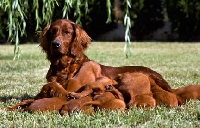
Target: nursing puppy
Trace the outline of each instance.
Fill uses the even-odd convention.
[[[84,86],[83,90],[82,91],[77,93],[75,92],[69,92],[68,95],[69,97],[78,99],[79,98],[87,96],[93,93],[95,96],[95,93],[99,93],[97,94],[105,92],[106,90],[105,86],[108,85],[115,85],[118,83],[114,80],[112,80],[107,77],[102,76],[102,77],[97,78],[95,82],[90,82]]]
[[[128,73],[119,74],[116,80],[118,83],[115,87],[123,94],[126,104],[127,102],[127,107],[134,106],[135,106],[135,104],[136,96],[146,94],[151,94],[150,86],[150,82],[148,76],[142,73],[138,72],[131,73],[127,72]]]
[[[165,105],[169,107],[177,107],[178,105],[178,100],[176,94],[175,94],[171,92],[166,91],[164,90],[155,83],[154,79],[151,79],[152,76],[149,77],[151,88],[151,92],[153,93],[153,97],[156,101],[156,105],[158,106],[163,105]]]
[[[101,74],[101,70],[100,65],[93,61],[89,61],[84,63],[83,64],[78,73],[72,78],[68,80],[66,85],[62,86],[64,87],[66,91],[71,92],[79,92],[83,89],[85,85],[91,82],[95,82],[97,78],[101,77],[102,76]]]
[[[115,87],[111,85],[107,85],[106,84],[105,89],[101,90],[101,88],[96,87],[93,91],[93,96],[94,94],[93,101],[91,101],[84,103],[81,107],[85,106],[86,105],[92,105],[94,107],[95,111],[100,110],[117,110],[124,111],[126,107],[126,105],[124,101],[124,99],[121,93],[115,88],[113,88]],[[106,90],[106,91],[103,90],[107,89]]]
[[[62,96],[60,97],[44,98],[36,100],[30,104],[31,105],[23,110],[26,111],[30,113],[36,112],[40,112],[55,111],[59,111],[62,107],[68,100],[66,96]]]
[[[46,84],[42,87],[42,88],[40,92],[33,98],[35,99],[28,99],[21,102],[11,107],[6,108],[7,111],[13,111],[17,109],[22,112],[34,102],[34,104],[38,104],[39,105],[40,103],[43,104],[42,101],[36,101],[36,100],[44,98],[60,97],[64,96],[65,98],[67,94],[67,92],[59,83],[55,82],[50,82]],[[45,104],[49,104],[46,102],[50,101],[48,99],[46,100],[44,100]],[[56,98],[54,99],[52,99],[52,101],[56,100]],[[63,100],[58,99],[58,100],[62,101]],[[33,107],[32,109],[34,109]]]
[[[10,111],[18,110],[19,112],[23,112],[25,108],[28,108],[26,107],[31,106],[29,105],[35,101],[34,99],[27,99],[29,100],[25,100],[11,107],[8,107],[3,110]]]
[[[46,84],[45,84],[40,91],[35,97],[34,99],[37,99],[35,100],[45,98],[58,97],[65,96],[67,95],[67,91],[63,88],[63,86],[56,82],[50,82]]]
[[[200,85],[196,84],[197,85],[191,85],[182,87],[175,89],[173,89],[174,93],[179,96],[184,100],[184,102],[188,101],[192,99],[193,100],[200,100]]]
[[[100,109],[105,109],[114,110],[119,109],[123,111],[125,109],[125,105],[124,100],[122,95],[113,85],[117,84],[118,83],[114,80],[112,80],[107,77],[100,77],[94,82],[92,82],[86,85],[83,90],[82,92],[78,93],[71,92],[70,95],[70,97],[75,98],[82,98],[89,95],[92,95],[94,101],[90,101],[85,103],[86,104],[81,105],[81,107],[91,105],[99,108]]]
[[[85,105],[81,107],[80,106],[85,103],[89,101],[92,101],[92,97],[90,96],[84,96],[86,97],[82,97],[78,99],[72,99],[64,104],[60,110],[60,114],[63,115],[70,114],[76,111],[80,111],[88,114],[95,112],[94,111],[93,107],[90,105]]]

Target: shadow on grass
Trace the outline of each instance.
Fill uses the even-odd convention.
[[[21,95],[23,96],[0,96],[0,101],[5,103],[6,102],[12,99],[18,100],[23,101],[21,100],[33,99],[34,97],[35,96],[31,96],[26,93],[26,94]]]
[[[13,60],[14,55],[8,55],[6,56],[0,56],[0,60]]]

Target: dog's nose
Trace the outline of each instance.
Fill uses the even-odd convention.
[[[56,40],[57,41],[53,41],[52,46],[55,48],[59,48],[61,45],[60,41]]]

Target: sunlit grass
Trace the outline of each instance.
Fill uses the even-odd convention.
[[[190,101],[187,105],[175,108],[167,108],[163,106],[147,110],[134,108],[127,110],[123,113],[119,112],[99,112],[94,115],[86,115],[82,113],[78,113],[68,116],[60,116],[57,112],[49,113],[37,113],[33,114],[14,112],[6,112],[0,109],[0,127],[21,127],[25,128],[30,127],[82,127],[159,127],[200,127],[200,101]],[[91,46],[86,52],[87,56],[91,59],[96,61],[102,64],[115,66],[128,65],[140,65],[149,67],[158,72],[168,81],[172,88],[176,88],[182,86],[200,83],[200,43],[157,43],[153,42],[139,43],[132,43],[131,48],[132,54],[128,59],[123,52],[124,43],[103,42],[92,42]],[[0,45],[0,108],[11,106],[21,101],[21,100],[31,98],[36,95],[44,84],[46,83],[45,76],[49,67],[49,62],[45,59],[45,55],[38,46],[38,44],[29,44],[25,45],[20,45],[21,51],[21,56],[19,60],[13,61],[13,45]]]

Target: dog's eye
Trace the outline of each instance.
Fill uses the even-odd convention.
[[[55,34],[55,30],[54,29],[50,29],[49,33],[50,31],[50,34],[54,35],[52,34]]]
[[[70,32],[66,31],[63,33],[67,34]]]

